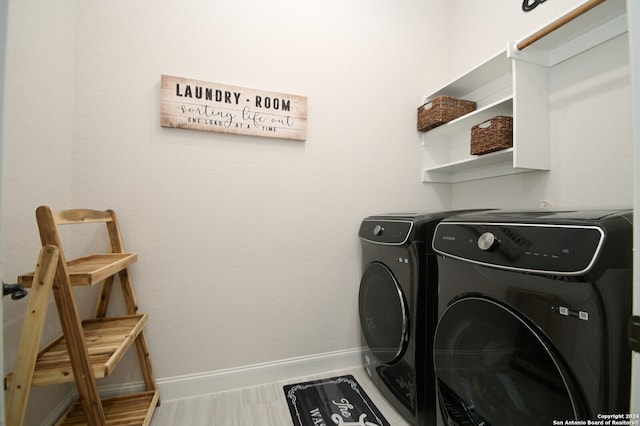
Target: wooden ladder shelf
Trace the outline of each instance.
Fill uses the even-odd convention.
[[[32,289],[18,349],[14,371],[5,378],[5,387],[8,391],[6,410],[7,425],[23,425],[31,386],[42,386],[75,381],[80,400],[68,409],[56,425],[148,425],[159,398],[157,387],[149,356],[144,331],[148,318],[147,314],[138,312],[138,306],[128,267],[137,260],[137,255],[125,252],[116,215],[112,210],[101,211],[81,209],[54,211],[49,206],[41,206],[35,211],[42,247],[35,272],[17,278],[24,287]],[[59,225],[101,223],[106,224],[110,245],[110,253],[93,254],[70,261],[65,258],[59,232]],[[109,376],[128,350],[135,345],[146,390],[138,394],[101,399],[96,380]],[[89,286],[102,283],[94,318],[81,320],[74,296],[72,286]],[[48,304],[53,292],[63,334],[39,350]],[[120,282],[127,311],[125,316],[107,317],[107,311],[115,276]]]

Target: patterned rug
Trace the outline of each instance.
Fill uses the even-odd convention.
[[[332,425],[357,426],[390,426],[352,375],[343,376],[289,385],[283,387],[294,426],[328,426]]]

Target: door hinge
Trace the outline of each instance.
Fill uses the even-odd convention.
[[[3,296],[11,295],[12,300],[17,300],[25,297],[28,293],[24,288],[22,284],[18,283],[13,284],[9,284],[2,282],[3,290]]]
[[[628,340],[631,350],[636,352],[640,352],[640,316],[634,316],[629,317],[628,326]]]

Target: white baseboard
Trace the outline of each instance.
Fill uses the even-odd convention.
[[[78,398],[78,394],[75,390],[68,393],[59,403],[56,407],[47,417],[42,424],[44,426],[54,425],[67,410],[75,400],[76,402]]]
[[[291,379],[361,366],[361,348],[352,349],[287,359],[210,372],[166,378],[157,380],[161,400],[171,400],[224,391]]]

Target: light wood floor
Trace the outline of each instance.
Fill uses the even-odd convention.
[[[156,409],[150,426],[292,426],[292,422],[283,390],[284,385],[348,374],[353,375],[364,390],[392,426],[410,426],[378,391],[362,368],[329,372],[321,375],[299,378],[258,386],[178,400],[163,400],[161,405]]]

